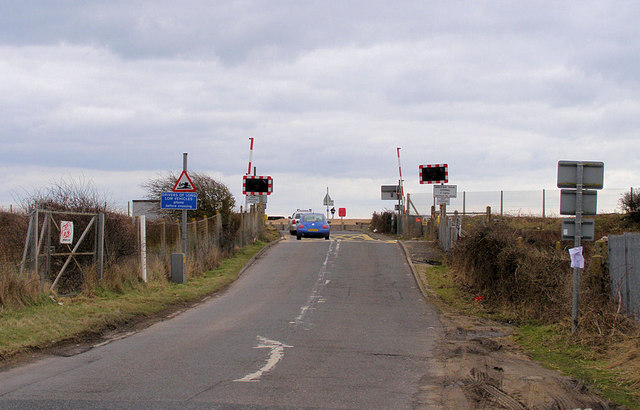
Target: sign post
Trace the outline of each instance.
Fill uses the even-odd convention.
[[[572,161],[558,161],[557,188],[575,188],[575,190],[561,190],[561,214],[568,215],[575,215],[574,229],[574,248],[570,249],[573,271],[572,325],[571,330],[573,334],[578,329],[580,271],[584,266],[581,242],[582,238],[588,236],[583,234],[583,213],[596,214],[596,192],[583,189],[588,188],[602,189],[604,178],[604,163],[600,162]],[[563,234],[565,229],[569,232],[566,220],[563,224]],[[585,196],[589,196],[592,200],[583,203]],[[591,222],[589,219],[584,222]]]
[[[197,197],[196,188],[187,172],[187,153],[183,153],[183,170],[173,187],[172,192],[165,192],[161,193],[161,209],[182,210],[182,229],[181,240],[182,238],[181,254],[171,254],[172,263],[171,268],[172,281],[176,283],[184,283],[184,273],[186,269],[187,237],[187,210],[197,210]],[[174,263],[174,261],[182,260],[181,264]],[[146,272],[144,275],[146,281]]]
[[[186,258],[187,248],[187,210],[182,210],[182,252]],[[187,175],[187,159],[188,153],[183,153],[183,175]],[[174,187],[174,193],[180,182],[180,178]],[[195,190],[195,187],[192,188]]]
[[[329,207],[333,207],[334,206],[334,202],[329,195],[329,189],[327,186],[327,192],[323,200],[323,205],[325,205],[326,206],[327,218],[329,218],[329,214],[330,210]]]

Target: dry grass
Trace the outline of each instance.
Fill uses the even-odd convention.
[[[35,303],[44,295],[41,291],[40,280],[38,276],[33,274],[26,274],[20,275],[15,269],[3,268],[0,271],[0,312],[3,308],[22,307]]]
[[[87,338],[130,322],[190,303],[227,286],[236,279],[239,271],[265,244],[259,242],[241,250],[232,258],[223,260],[218,268],[189,279],[186,284],[174,284],[167,281],[161,271],[154,270],[163,264],[159,261],[149,263],[151,274],[158,278],[145,284],[137,279],[138,272],[136,263],[132,260],[128,267],[110,266],[103,282],[96,286],[89,286],[81,293],[72,297],[58,297],[55,303],[46,298],[39,304],[22,308],[6,309],[0,317],[0,361],[29,349],[42,348],[64,341],[82,341]],[[87,282],[96,284],[95,278]],[[112,290],[105,283],[112,283]]]

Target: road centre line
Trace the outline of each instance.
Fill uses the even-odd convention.
[[[340,241],[331,241],[324,261],[318,273],[318,277],[313,287],[310,295],[306,302],[306,304],[301,307],[298,315],[290,323],[295,325],[296,328],[305,321],[308,311],[312,309],[318,302],[320,298],[320,293],[324,287],[324,286],[330,282],[324,278],[327,273],[327,269],[330,259],[334,260],[337,256],[340,245]]]

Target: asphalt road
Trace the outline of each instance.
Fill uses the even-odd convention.
[[[399,245],[391,241],[377,241],[356,232],[335,232],[331,240],[290,238],[274,246],[252,265],[238,281],[225,292],[196,307],[141,331],[70,357],[50,356],[30,364],[0,372],[0,408],[252,408],[412,408],[421,404],[425,394],[420,388],[428,371],[434,343],[441,331],[436,312],[421,296]]]

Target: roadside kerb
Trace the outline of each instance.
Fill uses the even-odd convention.
[[[403,241],[397,240],[402,249],[405,255],[407,261],[411,269],[414,278],[422,294],[425,299],[428,297],[428,293],[421,280],[418,273],[416,268],[411,259],[410,253]]]

